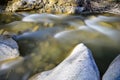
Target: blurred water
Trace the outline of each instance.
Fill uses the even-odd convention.
[[[11,33],[15,35],[14,38],[18,43],[20,52],[22,57],[24,57],[24,61],[16,66],[12,72],[8,70],[9,74],[7,74],[7,76],[8,80],[26,80],[34,74],[35,74],[42,71],[51,69],[61,62],[66,56],[68,56],[76,44],[81,43],[83,43],[87,45],[92,51],[96,62],[99,68],[101,75],[104,73],[110,63],[120,52],[120,44],[119,46],[120,40],[120,16],[106,14],[108,15],[93,15],[89,16],[73,15],[57,15],[44,13],[42,14],[31,14],[23,16],[19,16],[25,14],[20,14],[16,14],[10,16],[12,17],[16,17],[16,19],[14,19],[7,21],[8,18],[3,14],[1,14],[0,15],[4,15],[5,18],[1,21],[0,19],[0,33],[3,33],[4,29],[7,33],[11,34]]]

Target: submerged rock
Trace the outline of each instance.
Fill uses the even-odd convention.
[[[70,56],[69,56],[62,62],[56,67],[53,70],[47,71],[37,75],[30,79],[31,80],[55,80],[53,79],[62,80],[100,80],[100,77],[98,69],[93,58],[90,50],[83,44],[79,44],[79,46],[78,44],[72,52]]]
[[[108,69],[104,75],[103,74],[103,79],[101,80],[120,80],[120,55],[118,55],[113,61],[110,65]]]

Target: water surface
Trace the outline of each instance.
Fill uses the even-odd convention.
[[[14,71],[11,71],[7,77],[10,80],[16,79],[17,80],[25,80],[36,73],[51,69],[53,68],[61,62],[64,58],[68,56],[74,47],[79,43],[83,43],[88,46],[87,47],[91,49],[92,52],[99,69],[101,74],[102,75],[106,70],[111,61],[120,53],[120,44],[119,46],[120,40],[120,16],[108,14],[84,16],[78,15],[57,15],[44,13],[42,14],[32,14],[26,13],[28,15],[24,15],[25,13],[21,13],[17,14],[17,13],[9,16],[6,14],[0,14],[0,33],[3,34],[15,34],[14,38],[18,43],[20,52],[22,57],[24,57],[25,61],[24,61],[14,68]],[[12,76],[16,75],[16,77]]]

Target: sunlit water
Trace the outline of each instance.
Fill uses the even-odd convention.
[[[69,54],[72,50],[78,43],[82,43],[86,44],[88,48],[90,48],[93,53],[93,55],[100,71],[102,77],[103,74],[106,70],[111,61],[120,53],[120,44],[119,46],[120,40],[120,16],[114,15],[93,15],[89,16],[71,15],[56,15],[44,13],[42,14],[35,14],[21,13],[19,14],[10,15],[4,14],[0,14],[0,32],[2,35],[5,30],[4,34],[11,34],[15,35],[14,38],[18,43],[19,44],[19,48],[21,55],[25,60],[21,63],[18,64],[12,71],[8,70],[7,71],[7,75],[5,75],[8,80],[26,80],[33,75],[39,72],[45,71],[53,68],[62,61],[65,57],[69,55]],[[0,72],[2,77],[4,78],[2,72]]]

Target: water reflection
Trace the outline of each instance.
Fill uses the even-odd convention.
[[[120,51],[120,46],[119,44],[120,40],[120,36],[119,27],[120,17],[118,17],[112,16],[114,17],[106,16],[97,16],[99,17],[94,16],[90,18],[83,16],[69,15],[57,15],[42,13],[44,14],[33,14],[22,18],[21,21],[13,21],[8,24],[8,23],[2,24],[6,27],[0,27],[2,29],[4,29],[11,33],[12,32],[16,34],[15,39],[16,39],[18,43],[20,48],[19,48],[21,55],[22,56],[23,56],[25,60],[14,69],[14,72],[11,72],[9,76],[9,80],[13,80],[13,77],[16,73],[16,78],[14,79],[21,80],[25,80],[29,77],[36,73],[51,69],[61,62],[65,57],[69,55],[70,51],[79,43],[84,43],[92,50],[93,54],[98,66],[101,73],[102,74],[104,73],[110,63]],[[19,31],[22,31],[20,35]],[[20,70],[24,72],[19,72]]]

